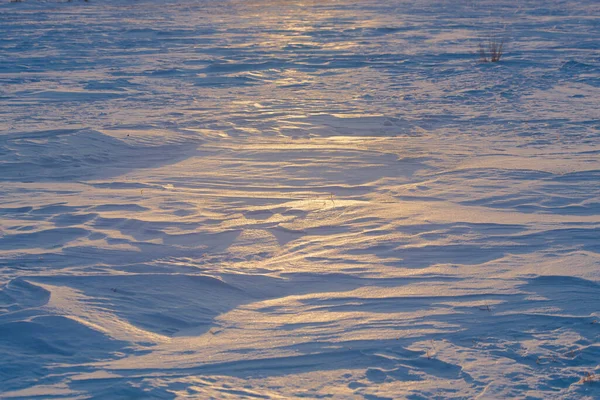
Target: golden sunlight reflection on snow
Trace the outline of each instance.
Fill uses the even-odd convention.
[[[0,227],[0,389],[7,397],[124,398],[480,398],[594,398],[597,359],[600,208],[598,110],[596,103],[598,59],[590,47],[596,40],[597,0],[542,0],[515,4],[512,0],[262,0],[0,1]],[[499,63],[479,62],[477,39],[499,27],[514,43]]]

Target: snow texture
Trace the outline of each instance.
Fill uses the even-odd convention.
[[[600,393],[600,3],[595,0],[184,0],[1,1],[0,21],[0,398],[109,399],[162,398],[509,399],[599,399]],[[498,63],[479,62],[478,46],[495,37],[505,40],[505,54]]]

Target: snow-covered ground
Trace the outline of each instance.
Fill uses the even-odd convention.
[[[66,2],[26,0],[17,4],[2,0],[0,10],[0,398],[279,398],[402,399],[465,398],[600,399],[600,349],[600,4],[595,0],[203,0],[99,0]],[[507,39],[505,54],[500,63],[480,63],[477,45],[494,37]]]

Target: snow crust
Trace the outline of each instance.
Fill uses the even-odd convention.
[[[181,398],[500,399],[600,399],[600,70],[600,3],[592,0],[458,0],[286,1],[249,0],[25,1],[0,5],[0,398]],[[499,63],[480,63],[477,45],[493,37],[505,38],[506,53]]]

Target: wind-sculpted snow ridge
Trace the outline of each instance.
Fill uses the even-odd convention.
[[[594,399],[600,397],[600,110],[597,93],[600,67],[597,50],[600,7],[594,1],[469,2],[381,0],[369,1],[115,1],[66,2],[25,0],[0,3],[0,388],[0,398],[217,398],[462,399],[469,398]],[[491,37],[506,37],[507,48],[500,63],[478,63],[477,44]]]
[[[4,155],[0,167],[5,181],[13,180],[27,182],[38,180],[72,180],[118,174],[128,170],[175,162],[185,157],[187,147],[200,145],[197,137],[187,138],[183,135],[162,130],[145,129],[141,132],[135,128],[125,131],[113,130],[109,134],[87,129],[59,129],[50,131],[22,132],[9,133],[0,137],[0,152]]]

